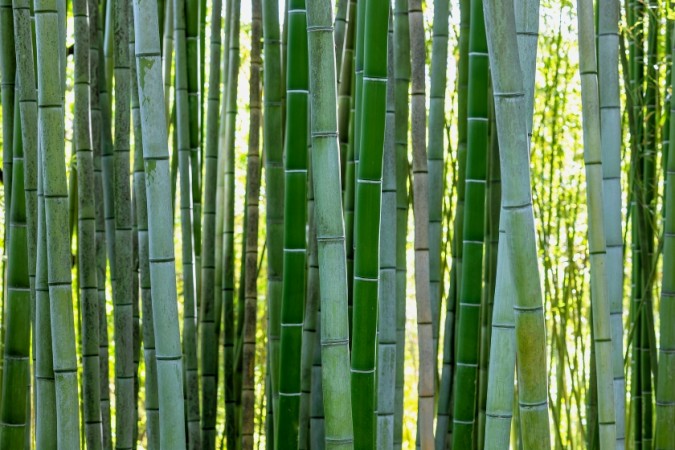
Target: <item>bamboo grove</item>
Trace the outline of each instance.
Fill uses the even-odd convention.
[[[1,235],[0,392],[0,449],[152,450],[355,449],[675,449],[675,149],[674,90],[675,13],[670,2],[651,0],[335,0],[0,0]]]

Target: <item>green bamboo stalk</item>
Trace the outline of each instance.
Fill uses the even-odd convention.
[[[237,110],[236,106],[239,63],[240,0],[231,0],[230,5],[230,20],[228,28],[229,34],[228,42],[229,54],[227,83],[226,118],[225,126],[224,187],[224,201],[225,207],[223,233],[224,256],[223,261],[223,277],[222,286],[223,290],[224,332],[224,367],[225,389],[226,425],[228,449],[234,449],[237,442],[236,434],[234,368],[234,242],[234,183],[235,171],[234,167],[236,118]]]
[[[350,0],[338,0],[336,3],[336,12],[334,20],[335,59],[336,69],[341,66],[343,51],[345,47],[345,41],[347,33],[348,23],[348,9],[351,2]],[[338,79],[338,84],[341,82]]]
[[[102,427],[102,450],[112,450],[112,438],[109,390],[109,365],[108,338],[106,304],[106,254],[111,245],[107,237],[106,216],[107,208],[105,198],[109,189],[103,190],[104,177],[102,159],[102,149],[104,145],[104,137],[109,136],[109,128],[104,131],[104,114],[103,107],[108,105],[100,100],[107,100],[107,90],[102,93],[105,83],[103,54],[100,45],[102,34],[98,5],[95,0],[89,0],[90,26],[90,59],[91,65],[90,74],[91,126],[94,162],[94,167],[96,219],[96,259],[99,311],[99,356],[100,392]]]
[[[599,436],[600,448],[614,448],[616,439],[616,421],[614,408],[613,379],[611,355],[612,349],[609,303],[607,288],[607,276],[605,266],[606,257],[604,223],[603,213],[604,199],[601,181],[602,171],[602,163],[600,141],[600,122],[594,28],[593,19],[594,15],[592,2],[580,0],[578,4],[580,60],[580,69],[582,84],[582,105],[584,132],[584,159],[586,168],[589,217],[588,241],[591,264],[591,279],[594,344],[596,360]]]
[[[65,62],[59,59],[60,52],[59,47],[65,47],[65,39],[54,39],[59,33],[59,20],[56,0],[46,0],[35,3],[37,58],[40,63],[37,70],[38,88],[38,131],[43,149],[41,160],[44,188],[45,232],[49,237],[47,245],[51,332],[53,343],[53,357],[56,398],[57,442],[60,448],[78,448],[80,444],[76,351],[72,307],[70,261],[70,241],[68,233],[68,195],[64,157],[63,96],[60,77],[54,77],[53,70]]]
[[[387,67],[386,108],[382,184],[382,200],[380,230],[380,256],[378,304],[377,363],[377,407],[376,440],[377,448],[393,448],[394,434],[395,389],[396,369],[396,312],[397,305],[396,290],[396,239],[397,235],[396,220],[397,207],[396,202],[396,183],[395,98],[393,22],[390,14],[388,35],[387,56]]]
[[[463,241],[464,267],[468,270],[462,270],[459,302],[457,331],[457,359],[453,427],[453,447],[461,447],[472,448],[478,435],[475,422],[477,414],[475,405],[477,392],[481,303],[484,236],[486,167],[487,156],[488,108],[487,96],[488,90],[488,60],[483,11],[480,0],[471,0],[471,21],[468,64],[469,79],[467,107],[467,151],[465,183],[466,195],[463,229]]]
[[[281,102],[282,90],[282,76],[281,67],[278,2],[274,0],[264,0],[262,6],[263,28],[264,75],[263,134],[266,198],[267,272],[267,288],[268,328],[267,333],[271,392],[267,393],[267,399],[272,403],[273,419],[278,417],[279,350],[280,318],[282,291],[284,207],[283,143],[282,106]],[[267,441],[273,443],[275,439],[276,427],[272,422],[273,434],[267,436]]]
[[[258,248],[259,201],[260,193],[260,155],[261,97],[261,88],[260,77],[261,67],[262,7],[261,0],[253,0],[252,7],[250,68],[249,92],[250,96],[249,107],[250,111],[249,122],[249,142],[247,158],[246,189],[247,195],[246,210],[245,279],[245,307],[243,330],[242,382],[241,445],[242,450],[252,450],[254,445],[255,379],[257,311]]]
[[[145,369],[145,406],[147,446],[148,450],[159,450],[159,410],[157,384],[157,366],[151,291],[148,231],[148,216],[146,186],[146,179],[143,162],[143,148],[141,116],[138,88],[136,64],[131,64],[131,107],[134,135],[134,150],[133,183],[138,240],[138,252],[139,284],[141,295],[142,325],[142,340]],[[130,49],[135,59],[135,29],[130,23],[130,31],[134,31],[130,38]]]
[[[48,282],[47,240],[44,195],[44,184],[42,160],[42,136],[38,133],[38,178],[37,182],[38,212],[38,244],[37,249],[35,331],[36,351],[35,372],[36,382],[35,386],[36,394],[36,416],[42,416],[42,420],[36,420],[35,442],[38,449],[57,449],[57,423],[56,400],[53,358]]]
[[[133,332],[132,325],[133,317],[132,294],[132,231],[131,208],[131,190],[129,182],[130,163],[130,78],[128,36],[128,3],[121,1],[115,3],[113,10],[113,24],[115,37],[114,54],[115,100],[114,147],[114,173],[113,180],[115,227],[114,254],[115,265],[113,289],[115,349],[116,449],[131,449],[133,445],[133,407],[134,403],[133,384]]]
[[[504,253],[512,271],[510,284],[515,287],[515,299],[514,306],[518,368],[518,383],[520,436],[523,448],[550,448],[546,373],[540,369],[545,366],[546,357],[544,336],[545,328],[537,263],[536,242],[529,176],[528,163],[529,159],[526,110],[526,92],[523,87],[523,71],[519,55],[514,9],[511,3],[485,0],[484,4],[497,124],[500,147],[500,159],[502,186],[502,201],[507,245]]]
[[[394,448],[400,449],[402,444],[403,416],[404,365],[406,306],[406,260],[408,205],[408,143],[409,115],[408,92],[411,66],[410,51],[408,13],[408,2],[404,0],[397,0],[394,5],[394,75],[396,87],[394,95],[396,103],[395,107],[396,183],[396,326],[396,365],[394,419]]]
[[[429,252],[430,300],[432,316],[434,355],[438,354],[438,344],[441,298],[441,282],[442,278],[441,259],[442,233],[442,207],[444,187],[444,160],[445,110],[445,98],[448,44],[448,26],[449,4],[448,0],[435,0],[430,75],[430,89],[427,154],[429,177]]]
[[[310,417],[310,448],[325,448],[325,427],[322,382],[321,350],[320,339],[320,322],[317,320],[314,336],[314,350],[312,367]],[[314,262],[310,262],[309,277],[310,281],[309,286],[312,286],[311,280],[316,277],[316,290],[318,291],[319,275],[318,256],[310,253],[310,259],[314,259]],[[319,309],[316,314],[320,319],[321,313]],[[320,292],[316,292],[316,294],[309,294],[319,296]],[[318,306],[320,309],[320,301]]]
[[[286,111],[285,150],[284,247],[283,280],[281,312],[279,402],[278,429],[276,434],[275,448],[290,448],[298,445],[300,399],[301,395],[301,380],[300,376],[302,335],[306,288],[306,235],[305,226],[307,219],[307,186],[308,102],[308,59],[306,9],[304,0],[290,0],[288,15],[288,71],[286,87]]]
[[[75,37],[75,97],[74,140],[77,153],[78,191],[78,259],[78,277],[82,322],[81,338],[82,342],[83,385],[82,389],[84,400],[83,418],[85,425],[86,446],[90,449],[100,449],[102,444],[102,424],[100,404],[99,312],[97,269],[94,263],[96,256],[96,220],[93,149],[92,143],[90,105],[90,38],[88,4],[86,0],[75,0],[73,6]]]
[[[339,150],[337,126],[336,71],[334,65],[334,49],[331,6],[325,0],[309,0],[307,7],[308,41],[310,67],[309,80],[310,92],[312,167],[315,202],[315,213],[321,299],[319,328],[321,337],[321,375],[324,410],[325,449],[352,449],[354,445],[351,390],[349,370],[349,351],[348,286],[343,215],[340,199],[341,192]]]
[[[196,311],[193,257],[193,239],[198,239],[193,234],[193,200],[191,188],[191,174],[190,167],[192,152],[190,147],[191,121],[195,116],[190,114],[189,89],[190,76],[188,67],[190,63],[187,53],[186,30],[186,18],[187,4],[182,0],[174,0],[174,31],[176,62],[175,73],[175,95],[178,162],[180,173],[180,200],[182,249],[184,310],[183,323],[183,352],[185,360],[185,396],[187,411],[188,442],[190,450],[200,448],[199,403],[199,389],[198,380]]]
[[[4,329],[2,396],[0,402],[0,449],[24,448],[27,429],[30,419],[27,413],[26,396],[29,388],[25,381],[29,379],[30,369],[29,364],[31,301],[30,281],[28,271],[28,256],[26,210],[26,199],[24,193],[24,165],[23,144],[21,138],[18,95],[12,111],[15,116],[13,123],[13,162],[11,166],[13,173],[11,178],[13,185],[10,191],[12,196],[7,235],[9,239],[8,244],[8,255],[3,323]]]
[[[12,172],[13,150],[13,124],[14,118],[16,70],[15,36],[13,19],[12,4],[11,0],[3,0],[0,4],[0,34],[2,42],[0,49],[0,76],[2,83],[0,90],[0,98],[2,105],[3,166],[3,182],[5,205],[5,224],[9,224],[11,211],[11,193],[13,170]]]
[[[350,142],[350,131],[352,127],[352,117],[351,113],[352,101],[352,88],[354,84],[353,68],[354,58],[354,41],[356,25],[356,0],[350,0],[348,6],[346,28],[345,32],[343,49],[341,55],[342,59],[336,62],[336,67],[339,67],[338,92],[338,128],[340,143],[340,149],[341,171],[343,182],[346,186],[346,159],[348,155]]]
[[[221,18],[222,0],[214,0],[212,7],[211,23],[209,85],[207,105],[206,140],[203,219],[202,227],[203,251],[201,285],[201,300],[200,331],[201,343],[202,426],[201,444],[207,450],[214,450],[216,442],[217,382],[218,343],[216,336],[216,327],[214,314],[216,293],[220,294],[220,289],[216,289],[215,281],[216,275],[216,254],[221,254],[220,247],[214,247],[217,210],[223,209],[217,207],[216,199],[218,162],[219,158],[218,141],[220,90]]]
[[[616,418],[617,448],[622,449],[625,445],[625,379],[623,367],[623,325],[622,321],[623,307],[623,253],[621,181],[621,119],[620,114],[618,58],[619,44],[618,27],[620,11],[619,1],[604,0],[599,4],[598,55],[600,112],[601,118],[601,141],[603,168],[603,187],[605,202],[604,210],[607,259],[608,293],[610,304],[610,322],[612,338],[612,357]]]
[[[37,225],[38,214],[37,207],[38,160],[37,141],[37,107],[33,42],[32,38],[30,5],[27,0],[12,2],[14,23],[15,41],[15,49],[17,57],[17,71],[18,85],[16,98],[19,106],[21,136],[24,170],[23,177],[25,197],[27,257],[30,294],[30,324],[33,328],[33,336],[32,349],[34,368],[36,353],[36,330],[35,326],[36,296],[37,238],[38,238]],[[25,441],[29,446],[32,442],[32,432],[29,419],[25,428],[27,436]],[[33,395],[32,405],[27,405],[26,412],[30,418],[31,408],[36,409],[36,395]],[[37,382],[29,381],[26,395],[31,398],[31,383],[37,388]],[[30,367],[26,373],[30,378]],[[37,374],[33,368],[33,377]]]
[[[136,45],[136,59],[141,117],[148,215],[149,254],[151,283],[153,287],[152,302],[155,336],[159,401],[160,449],[185,449],[184,406],[182,397],[183,381],[175,282],[176,278],[172,231],[169,168],[165,106],[161,85],[162,78],[156,4],[153,0],[141,2],[134,0],[134,17]]]
[[[379,272],[379,238],[382,180],[382,160],[385,123],[387,58],[386,47],[388,15],[384,12],[389,10],[385,3],[367,2],[365,9],[363,48],[363,63],[361,107],[359,145],[355,150],[355,160],[358,153],[359,161],[356,166],[354,234],[354,260],[352,370],[352,388],[355,448],[372,448],[376,438],[375,409],[376,401],[375,378],[376,360],[375,356],[377,323]],[[359,120],[358,108],[355,120]]]
[[[313,372],[316,355],[318,310],[319,306],[319,281],[318,264],[316,252],[316,227],[314,211],[314,202],[312,174],[310,169],[307,188],[308,196],[307,206],[308,216],[307,283],[306,312],[303,325],[301,356],[301,400],[299,414],[299,450],[305,450],[322,446],[323,440],[314,441],[317,437],[316,433],[312,434],[311,425],[312,397],[317,397],[313,391]],[[318,359],[320,363],[320,353]]]
[[[673,277],[664,276],[662,280],[660,315],[661,330],[660,335],[659,359],[656,395],[656,431],[655,448],[660,449],[675,447],[675,430],[672,426],[675,415],[675,395],[673,379],[675,375],[675,359],[673,329],[669,325],[673,320]],[[669,138],[669,145],[666,166],[666,185],[664,193],[665,198],[664,202],[665,214],[663,260],[663,274],[672,273],[675,251],[673,238],[675,237],[675,209],[672,204],[675,199],[675,150],[671,147],[675,147],[675,122],[670,119]],[[675,86],[675,71],[671,71],[671,85]],[[672,55],[675,55],[675,40],[670,42]],[[670,114],[672,117],[675,104],[671,98],[670,105]]]
[[[196,301],[198,306],[200,301],[201,261],[201,188],[201,166],[203,157],[201,143],[201,126],[202,122],[201,99],[201,86],[200,79],[204,78],[201,72],[201,60],[199,42],[199,30],[200,26],[199,7],[201,0],[185,0],[185,38],[187,70],[187,85],[189,120],[189,137],[191,184],[192,193],[191,198],[193,219],[192,224],[194,263]]]
[[[409,5],[410,37],[410,51],[412,59],[411,120],[411,136],[413,160],[413,205],[415,220],[415,289],[417,301],[417,316],[420,375],[418,383],[418,431],[421,450],[431,449],[434,445],[433,428],[433,418],[435,387],[434,375],[435,359],[433,355],[433,339],[429,284],[429,280],[428,211],[429,191],[426,146],[425,69],[425,44],[421,0],[410,0]]]
[[[172,0],[167,0],[165,4],[162,40],[162,55],[163,73],[164,89],[166,116],[168,121],[171,114],[171,102],[172,80],[173,57],[174,47],[174,6]]]

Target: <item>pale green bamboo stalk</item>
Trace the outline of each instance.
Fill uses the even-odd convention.
[[[441,250],[443,237],[442,224],[442,209],[444,186],[444,169],[445,99],[448,45],[448,28],[449,2],[445,0],[435,0],[430,75],[430,89],[428,131],[427,154],[429,177],[429,249],[430,300],[432,315],[432,327],[433,333],[434,355],[438,355],[438,345],[441,298],[441,283],[443,275],[441,265]]]
[[[246,184],[247,200],[246,204],[245,271],[244,288],[245,292],[243,334],[242,377],[241,446],[242,450],[253,450],[254,445],[255,381],[256,346],[258,295],[257,287],[258,275],[258,239],[260,180],[260,130],[262,118],[261,111],[261,74],[262,0],[253,0],[252,7],[250,69],[249,88],[250,97],[249,104],[249,138],[247,158]]]
[[[152,291],[152,302],[155,333],[160,418],[160,449],[185,450],[184,407],[182,395],[183,383],[180,339],[178,322],[175,261],[173,255],[173,238],[171,218],[172,211],[170,193],[169,162],[167,144],[167,132],[164,97],[162,90],[162,77],[156,1],[151,0],[140,1],[134,0],[134,17],[136,45],[136,58],[141,116],[148,213],[149,256]]]
[[[336,12],[334,20],[334,37],[336,70],[340,67],[342,60],[342,56],[345,45],[346,32],[348,25],[348,11],[350,0],[338,0],[336,6]],[[341,83],[339,79],[337,83]]]
[[[307,7],[309,66],[314,69],[309,72],[312,163],[313,183],[315,199],[315,211],[321,299],[319,328],[321,333],[322,389],[324,400],[324,412],[325,448],[330,449],[353,449],[352,403],[350,378],[348,305],[347,300],[347,272],[342,204],[339,200],[341,192],[339,150],[337,126],[336,77],[331,6],[326,0],[308,0]]]
[[[183,278],[183,352],[185,364],[185,386],[184,391],[187,413],[188,448],[193,449],[200,449],[199,402],[199,396],[197,352],[197,339],[194,267],[193,262],[193,232],[193,201],[191,187],[191,177],[193,173],[190,167],[192,151],[190,146],[191,122],[190,114],[188,61],[186,35],[186,3],[182,0],[173,0],[175,53],[175,94],[177,145],[180,185],[180,208]]]
[[[100,449],[102,444],[102,423],[100,405],[99,310],[97,270],[95,263],[96,255],[96,222],[94,166],[91,128],[90,75],[90,38],[88,0],[74,0],[73,9],[75,36],[75,98],[74,139],[77,153],[78,209],[77,243],[78,247],[78,270],[82,324],[81,337],[82,343],[83,385],[82,390],[84,401],[83,416],[87,448],[93,450]]]
[[[104,136],[108,136],[110,130],[104,132],[104,115],[102,97],[107,103],[107,92],[102,93],[105,81],[104,74],[104,59],[100,44],[102,40],[102,33],[97,0],[89,0],[90,28],[91,92],[91,123],[94,164],[97,245],[96,252],[96,259],[99,311],[99,356],[100,392],[102,427],[102,450],[112,450],[112,439],[110,401],[109,396],[109,362],[106,302],[106,277],[107,273],[106,254],[111,245],[107,238],[106,217],[107,207],[105,197],[109,189],[104,190],[103,185],[104,177],[102,159],[102,149],[104,145]]]
[[[487,36],[500,149],[500,160],[502,184],[502,202],[507,244],[506,251],[499,254],[505,255],[513,270],[510,283],[515,289],[514,305],[518,369],[519,421],[523,448],[550,449],[546,372],[540,369],[546,367],[545,328],[536,249],[536,241],[529,174],[529,159],[526,111],[526,102],[516,29],[516,21],[512,3],[493,0],[484,0]]]
[[[216,219],[221,208],[217,202],[217,180],[222,178],[218,170],[218,162],[221,157],[218,148],[218,137],[221,70],[220,58],[221,48],[221,26],[222,0],[214,0],[212,5],[210,49],[209,87],[207,103],[207,114],[205,146],[204,206],[202,221],[203,257],[202,262],[200,319],[202,410],[202,446],[207,450],[214,450],[216,443],[216,424],[217,402],[218,344],[216,331],[215,296],[221,294],[220,285],[216,286],[217,270],[216,259],[222,254],[219,246],[214,246],[216,234]]]
[[[396,249],[397,227],[396,219],[397,209],[396,172],[395,87],[394,70],[393,21],[390,13],[387,52],[387,89],[382,182],[382,200],[380,230],[380,254],[378,306],[377,365],[376,444],[377,448],[394,448],[394,425],[397,335],[396,324],[397,313],[396,270]]]
[[[603,209],[605,205],[602,181],[602,172],[603,168],[601,152],[600,117],[595,43],[593,2],[585,0],[579,0],[577,4],[579,35],[580,69],[582,88],[582,105],[584,136],[584,160],[586,169],[588,214],[589,218],[588,237],[591,266],[591,283],[593,319],[593,334],[596,363],[598,406],[599,440],[601,449],[615,448],[616,442],[616,421],[614,405],[612,359],[612,346],[606,263],[605,235]]]
[[[54,77],[54,68],[60,68],[65,61],[58,58],[61,53],[65,54],[65,39],[53,39],[60,34],[60,20],[56,0],[36,1],[35,11],[37,58],[40,63],[37,70],[38,88],[38,131],[43,149],[41,156],[42,174],[44,185],[45,233],[49,238],[47,244],[51,334],[53,345],[53,357],[56,398],[57,440],[59,448],[78,448],[80,444],[77,370],[71,289],[70,257],[70,245],[68,221],[68,194],[65,165],[63,96],[60,77]]]
[[[623,256],[621,169],[621,117],[619,93],[619,42],[618,28],[620,16],[620,3],[616,0],[601,0],[598,5],[599,18],[598,39],[599,52],[598,56],[602,162],[603,174],[604,207],[607,260],[608,292],[610,307],[610,321],[612,341],[612,357],[616,419],[616,449],[625,448],[625,379],[623,365]]]
[[[159,450],[159,410],[157,384],[157,366],[152,301],[151,296],[151,284],[148,251],[148,216],[146,186],[146,179],[143,162],[143,149],[142,130],[136,65],[131,63],[131,107],[134,135],[133,189],[138,240],[138,262],[142,317],[142,340],[145,369],[144,379],[145,383],[145,412],[146,420],[145,425],[148,450]],[[134,31],[130,38],[130,53],[135,59],[135,30],[134,25],[130,23],[130,31]]]
[[[42,420],[36,420],[35,441],[37,448],[49,450],[57,449],[57,422],[55,384],[53,362],[53,357],[48,282],[47,241],[44,194],[43,189],[44,183],[42,161],[42,136],[38,135],[38,178],[37,182],[38,212],[38,240],[37,251],[35,329],[34,338],[36,342],[36,350],[35,373],[36,416],[42,416]]]
[[[164,89],[166,116],[168,121],[171,114],[172,71],[173,65],[174,37],[174,9],[173,0],[166,0],[165,5],[163,29],[163,38],[162,55],[163,73]]]

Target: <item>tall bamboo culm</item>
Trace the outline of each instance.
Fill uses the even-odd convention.
[[[620,2],[616,0],[602,0],[598,6],[598,79],[600,104],[601,138],[604,202],[603,210],[606,240],[607,286],[610,305],[610,322],[612,342],[612,360],[614,387],[614,399],[616,415],[616,449],[625,448],[625,380],[623,358],[623,282],[624,278],[623,257],[621,170],[621,118],[619,88],[619,36]]]
[[[284,200],[283,134],[282,117],[282,83],[280,38],[278,1],[274,0],[262,0],[264,68],[263,134],[266,199],[267,267],[268,350],[270,379],[269,383],[271,390],[266,398],[272,402],[273,420],[273,435],[268,437],[273,443],[276,430],[274,426],[278,411],[279,355],[280,316],[282,295]]]
[[[406,311],[406,258],[408,207],[408,146],[409,112],[408,93],[410,81],[411,62],[410,55],[410,40],[408,16],[408,0],[396,0],[394,4],[394,53],[395,103],[396,187],[396,329],[397,338],[394,419],[394,448],[399,449],[402,444],[403,421],[404,361],[404,354]]]
[[[584,160],[586,169],[588,214],[589,218],[588,237],[591,268],[591,279],[593,334],[596,365],[598,408],[599,441],[601,450],[616,447],[616,419],[615,415],[612,361],[612,346],[610,316],[610,300],[608,296],[608,288],[607,263],[603,209],[605,204],[602,180],[603,167],[600,128],[600,119],[594,25],[594,14],[592,1],[578,0],[577,9],[579,33],[580,68],[582,87],[582,105],[584,136]]]
[[[169,164],[165,107],[162,85],[162,77],[156,0],[134,1],[134,18],[136,49],[136,62],[139,93],[148,215],[149,256],[152,291],[152,304],[155,336],[159,401],[160,449],[185,450],[185,441],[182,362],[177,310],[176,277],[172,232]]]
[[[257,285],[258,275],[258,239],[260,180],[260,162],[261,92],[260,76],[261,72],[262,0],[253,0],[252,5],[250,72],[249,90],[250,94],[249,107],[249,141],[247,159],[246,184],[247,199],[246,208],[246,236],[244,261],[245,267],[244,287],[245,293],[243,336],[242,388],[241,445],[242,450],[254,450],[255,385],[256,340],[258,297]]]
[[[322,0],[308,0],[307,7],[310,93],[312,168],[315,203],[315,216],[320,284],[320,318],[322,378],[324,409],[325,448],[331,450],[348,450],[354,448],[353,440],[352,405],[350,376],[347,274],[343,213],[340,198],[341,191],[339,149],[337,128],[336,77],[332,19],[332,9],[329,2]]]
[[[546,365],[545,329],[537,255],[529,169],[529,150],[526,115],[522,113],[527,107],[516,29],[516,21],[513,3],[490,0],[484,0],[485,15],[500,152],[500,161],[502,185],[502,204],[506,235],[506,251],[502,253],[513,270],[509,282],[515,289],[514,309],[516,333],[516,355],[518,363],[518,390],[520,433],[523,448],[530,449],[550,448],[550,439],[548,419],[547,382],[546,374],[538,369]]]
[[[674,329],[671,325],[675,318],[675,279],[665,276],[662,281],[660,312],[661,333],[660,338],[656,406],[656,435],[655,448],[660,449],[671,448],[675,446],[675,430],[672,425],[675,418],[675,341]],[[666,166],[665,204],[666,214],[664,229],[663,266],[664,274],[671,273],[675,270],[675,127],[674,116],[675,104],[671,99],[671,116],[669,134],[669,144]],[[672,70],[670,84],[675,87],[675,71]],[[675,40],[670,43],[672,56],[675,56]]]
[[[488,60],[482,4],[480,0],[471,0],[468,69],[469,78],[467,104],[467,148],[465,180],[465,204],[462,241],[463,251],[463,266],[459,291],[456,376],[454,395],[453,428],[453,447],[473,448],[474,439],[478,436],[476,424],[477,411],[475,406],[477,393],[482,288],[486,179],[487,174],[488,122]]]
[[[2,111],[3,162],[3,182],[5,205],[5,219],[9,219],[11,211],[11,200],[13,147],[15,92],[16,68],[15,37],[12,6],[12,0],[3,0],[0,4],[0,36],[2,36],[2,43],[0,47],[0,75],[2,79],[2,86],[0,90],[0,99],[3,106]],[[6,250],[2,256],[7,257]],[[5,220],[5,224],[9,224],[9,220]]]
[[[115,3],[113,9],[114,18],[113,23],[115,37],[114,54],[115,100],[114,147],[114,174],[113,179],[115,230],[114,250],[115,266],[115,281],[113,285],[114,310],[115,364],[116,426],[116,448],[127,449],[133,446],[134,406],[133,354],[132,350],[133,340],[132,319],[133,315],[132,296],[132,239],[131,190],[129,182],[130,164],[130,78],[128,36],[128,2],[124,0]]]
[[[189,70],[186,33],[186,2],[182,0],[174,0],[174,37],[176,61],[174,83],[176,115],[177,149],[180,185],[180,205],[183,281],[183,352],[185,360],[185,397],[187,412],[188,445],[190,449],[196,449],[200,447],[198,364],[197,359],[197,326],[193,256],[193,237],[193,193],[191,189],[193,173],[191,169],[192,159],[192,151],[190,145],[191,121],[195,119],[190,112],[189,91]]]
[[[356,137],[361,143],[355,148],[356,169],[354,235],[354,263],[352,361],[352,389],[355,448],[364,449],[372,448],[376,442],[375,414],[377,402],[375,383],[376,361],[375,357],[378,307],[380,218],[382,189],[382,159],[384,143],[386,100],[388,3],[379,1],[366,2],[364,24],[362,92],[360,119],[358,112],[355,120],[361,120],[360,131]]]
[[[202,413],[201,420],[201,443],[204,450],[214,450],[216,443],[217,381],[218,367],[218,344],[216,332],[215,297],[222,292],[215,287],[216,269],[216,253],[222,255],[221,249],[215,246],[217,206],[216,199],[219,154],[218,145],[219,112],[221,81],[221,64],[220,60],[222,35],[221,26],[222,0],[213,0],[211,15],[210,59],[205,142],[205,153],[204,200],[202,221],[201,302],[200,308],[201,370]]]
[[[94,450],[100,449],[102,444],[102,425],[100,403],[99,317],[97,270],[96,265],[91,263],[96,260],[96,222],[94,166],[91,128],[90,105],[90,38],[88,4],[87,0],[75,0],[73,4],[73,11],[75,31],[75,104],[74,137],[77,154],[78,208],[78,238],[78,270],[82,324],[81,334],[83,366],[83,390],[84,402],[83,415],[87,448]]]
[[[40,63],[37,69],[38,91],[38,138],[42,147],[41,158],[45,219],[45,239],[48,235],[46,254],[41,255],[48,258],[47,272],[49,287],[50,321],[56,398],[60,400],[56,404],[56,439],[59,448],[78,448],[80,444],[77,368],[71,289],[70,241],[68,221],[68,195],[65,165],[63,95],[61,78],[54,76],[53,68],[60,68],[66,62],[58,57],[65,52],[65,39],[55,39],[59,34],[60,19],[56,0],[46,0],[35,3],[35,14],[37,58]]]
[[[418,428],[420,448],[426,450],[434,448],[433,427],[435,383],[434,371],[435,361],[433,352],[432,323],[429,289],[429,248],[428,243],[429,191],[426,146],[425,68],[425,42],[421,1],[417,0],[410,0],[408,7],[410,27],[411,78],[412,82],[411,97],[411,132],[413,175],[412,185],[415,232],[414,242],[415,254],[415,290],[416,294],[420,377],[418,383]]]
[[[309,73],[308,62],[306,8],[304,0],[292,0],[288,5],[288,30],[286,95],[285,170],[283,282],[281,312],[279,401],[278,428],[275,435],[275,447],[280,449],[298,446],[299,415],[301,391],[300,373],[302,330],[306,289],[306,253],[307,183],[308,104]]]

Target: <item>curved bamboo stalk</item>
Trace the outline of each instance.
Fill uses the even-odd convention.
[[[528,140],[525,110],[526,104],[523,82],[513,5],[509,2],[484,0],[487,35],[500,149],[500,159],[502,186],[502,202],[507,244],[505,252],[501,252],[513,270],[510,283],[515,289],[515,307],[516,347],[518,367],[519,418],[523,448],[550,448],[548,419],[547,378],[541,367],[545,367],[546,356],[544,335],[545,329],[536,248],[536,239],[530,188]]]
[[[282,291],[284,200],[282,103],[281,105],[282,87],[281,56],[280,51],[279,8],[277,0],[263,0],[262,8],[263,26],[264,77],[263,134],[266,198],[267,269],[268,347],[270,380],[269,385],[271,389],[266,398],[272,403],[273,421],[278,418],[279,353],[280,318]],[[273,434],[267,436],[268,442],[274,442],[276,430],[273,423]]]
[[[78,270],[82,324],[81,332],[83,367],[83,391],[84,403],[83,416],[87,448],[94,450],[102,448],[102,423],[100,406],[99,311],[97,269],[94,263],[96,256],[96,220],[93,149],[92,142],[90,108],[90,38],[88,5],[87,0],[74,0],[73,5],[75,36],[75,97],[74,140],[77,153],[78,191],[78,237]]]
[[[241,445],[242,450],[252,450],[254,445],[255,379],[257,311],[258,248],[259,201],[260,193],[260,158],[259,154],[260,142],[261,110],[260,100],[261,96],[260,76],[261,68],[262,7],[261,0],[253,0],[252,8],[250,70],[249,93],[250,91],[249,142],[247,158],[246,189],[247,195],[246,210],[245,275],[245,307],[243,330],[242,380]]]
[[[141,117],[148,214],[149,259],[152,290],[152,303],[156,349],[158,389],[159,396],[160,448],[185,450],[184,405],[182,395],[183,383],[180,338],[179,333],[175,281],[176,277],[172,235],[169,163],[167,144],[167,131],[164,98],[161,87],[162,79],[156,1],[134,1],[134,16],[136,47],[136,60]]]
[[[603,178],[605,229],[607,258],[608,292],[610,304],[610,321],[612,340],[612,357],[616,419],[616,449],[623,449],[625,445],[625,379],[623,365],[623,262],[622,208],[621,187],[621,117],[619,93],[619,59],[618,55],[619,47],[618,27],[620,11],[620,2],[615,0],[602,0],[598,6],[598,42],[599,50],[598,54],[599,86]]]
[[[220,289],[216,289],[215,281],[217,268],[215,262],[216,254],[221,254],[220,247],[214,247],[215,241],[217,209],[216,199],[218,162],[219,158],[218,139],[221,69],[220,59],[221,47],[221,20],[222,0],[214,0],[212,5],[211,26],[209,85],[207,108],[204,192],[204,202],[202,230],[203,248],[202,262],[200,319],[202,410],[201,442],[204,449],[215,450],[216,439],[217,383],[218,342],[216,337],[215,296],[221,293]]]
[[[59,19],[56,0],[46,0],[35,5],[37,59],[40,63],[37,70],[38,88],[38,133],[43,150],[41,160],[44,194],[45,232],[49,237],[47,244],[51,334],[53,343],[53,359],[56,397],[57,435],[58,446],[64,448],[78,448],[80,444],[77,369],[71,289],[70,257],[70,240],[68,222],[68,190],[66,181],[63,114],[63,97],[60,77],[54,77],[53,69],[64,63],[58,58],[61,53],[59,47],[65,47],[65,40],[54,39],[59,33]]]
[[[420,375],[418,385],[418,429],[420,446],[422,450],[430,449],[434,446],[433,425],[435,388],[432,321],[429,288],[428,207],[429,195],[426,144],[425,71],[425,58],[426,54],[421,0],[410,0],[409,5],[410,43],[412,62],[411,119],[411,136],[413,160],[413,204],[415,224],[415,288],[417,304],[417,317]]]
[[[331,8],[329,2],[322,0],[310,0],[307,6],[308,40],[310,68],[311,136],[313,185],[315,198],[315,213],[321,299],[319,328],[321,335],[321,374],[324,408],[325,448],[330,449],[353,449],[352,401],[349,368],[349,335],[347,275],[344,226],[342,206],[339,200],[341,192],[339,150],[337,129],[336,78]]]

